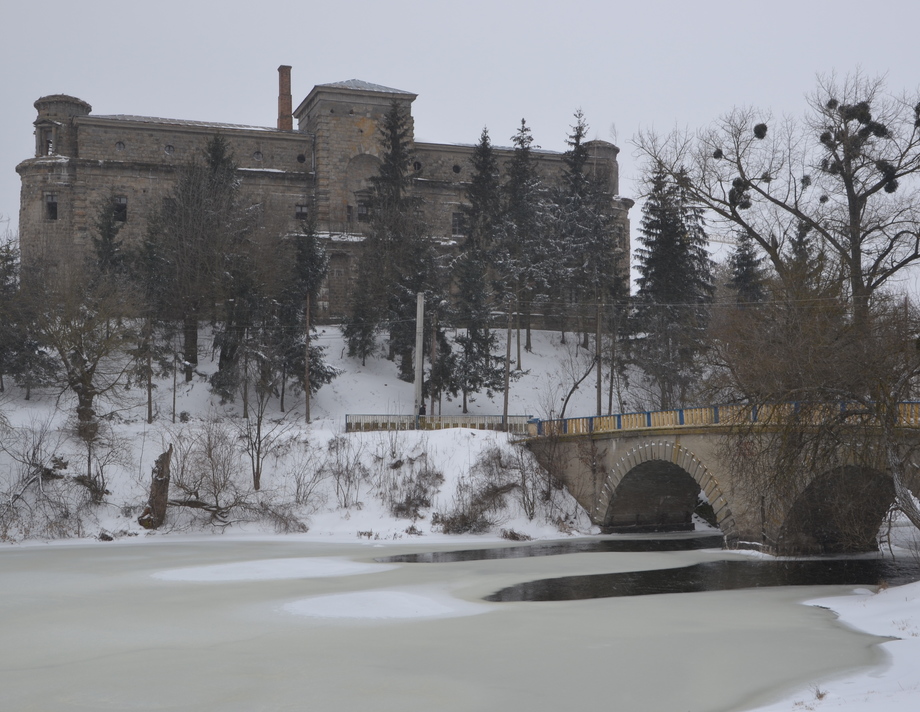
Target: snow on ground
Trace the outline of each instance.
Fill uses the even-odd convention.
[[[807,601],[806,605],[822,606],[837,612],[841,623],[861,631],[880,636],[890,636],[892,640],[883,644],[882,648],[888,655],[888,662],[884,669],[875,669],[809,687],[790,696],[782,701],[759,709],[759,712],[782,712],[802,710],[861,712],[913,712],[920,707],[920,582],[908,585],[884,589],[874,593],[865,589],[856,589],[850,597],[836,597]]]
[[[465,430],[355,434],[343,439],[346,414],[412,413],[414,386],[396,378],[396,365],[382,356],[367,359],[366,366],[348,356],[338,327],[325,327],[315,341],[326,348],[327,361],[343,374],[320,389],[311,402],[312,424],[305,426],[303,396],[287,393],[285,413],[276,398],[270,405],[267,428],[273,428],[280,456],[266,458],[261,492],[251,500],[279,512],[279,505],[299,498],[297,506],[284,508],[283,515],[306,524],[312,534],[351,538],[394,539],[436,533],[429,514],[453,508],[471,485],[471,469],[490,451],[509,457],[517,453],[505,433]],[[208,390],[207,375],[216,369],[216,360],[203,333],[199,373],[192,382],[175,384],[175,424],[172,420],[174,384],[170,378],[160,379],[155,390],[155,423],[145,423],[145,392],[140,388],[117,392],[112,400],[100,400],[97,410],[107,415],[102,428],[112,446],[106,461],[96,452],[95,466],[105,469],[106,504],[69,521],[65,530],[44,533],[36,524],[5,533],[12,540],[45,537],[147,534],[135,522],[146,497],[153,460],[172,443],[176,446],[173,477],[182,445],[209,422],[218,422],[231,440],[242,442],[242,402],[222,403]],[[86,450],[73,435],[73,400],[69,393],[34,391],[29,401],[13,386],[0,398],[0,413],[16,429],[21,439],[11,448],[22,453],[33,448],[39,433],[43,449],[68,465],[60,474],[78,476],[86,471]],[[559,344],[559,334],[535,331],[533,352],[522,351],[524,373],[511,384],[510,414],[547,416],[558,413],[569,389],[582,372],[587,354],[576,346],[570,333],[566,347]],[[565,531],[591,531],[590,524],[568,497],[551,516],[527,517],[510,497],[507,508],[494,518],[494,535],[504,528],[533,537],[560,536],[560,523]],[[445,479],[420,519],[395,519],[383,501],[382,487],[402,477],[425,471],[439,472]],[[470,413],[501,415],[503,395],[473,394],[467,403]],[[596,394],[586,381],[569,401],[568,414],[593,412]],[[232,524],[233,531],[273,531],[287,524],[279,520],[255,522],[237,516]],[[196,520],[195,512],[174,512],[162,533],[187,532]],[[356,482],[334,481],[329,472],[362,466],[367,476]],[[0,452],[0,480],[15,481],[17,464]],[[439,407],[443,414],[461,414],[462,401],[443,399]],[[239,487],[246,487],[246,456],[239,458]],[[311,482],[309,473],[325,465],[327,472],[322,483]]]

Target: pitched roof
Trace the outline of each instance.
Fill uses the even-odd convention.
[[[318,87],[346,89],[384,93],[411,95],[413,93],[356,79],[352,79],[344,81],[317,85]]]

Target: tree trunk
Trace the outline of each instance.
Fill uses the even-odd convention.
[[[286,367],[282,365],[281,379],[280,400],[280,410],[283,414],[285,411],[285,401],[286,379]]]
[[[532,352],[532,316],[530,303],[528,301],[527,306],[525,329],[526,329],[525,336],[525,343],[524,350],[529,353]]]
[[[138,524],[147,529],[157,529],[164,523],[167,507],[171,457],[173,450],[171,443],[168,450],[160,455],[157,459],[152,470],[152,478],[148,502],[143,512],[138,519]]]
[[[196,317],[192,315],[188,315],[184,318],[183,329],[183,335],[184,341],[183,350],[183,354],[185,377],[186,382],[192,382],[194,371],[198,364],[198,322]]]
[[[518,370],[523,370],[521,350],[522,346],[521,341],[521,311],[520,298],[516,297],[516,311],[515,315],[516,329],[516,350],[517,360],[516,365]]]

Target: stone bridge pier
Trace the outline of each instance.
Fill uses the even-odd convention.
[[[676,531],[693,529],[692,517],[695,512],[720,529],[729,548],[755,548],[772,553],[842,553],[877,550],[877,534],[895,494],[890,476],[864,468],[841,466],[830,472],[813,472],[795,486],[795,495],[781,497],[747,473],[734,471],[726,462],[727,430],[709,427],[597,433],[533,438],[527,444],[543,467],[563,483],[596,524],[607,532]]]

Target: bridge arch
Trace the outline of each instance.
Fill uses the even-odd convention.
[[[726,495],[717,478],[695,453],[674,440],[661,439],[643,442],[634,446],[615,461],[608,472],[600,492],[592,519],[596,522],[606,522],[617,490],[626,477],[646,463],[658,461],[668,464],[667,470],[671,473],[681,471],[693,479],[712,506],[716,521],[727,542],[733,542],[738,539],[737,526]]]
[[[886,474],[874,469],[852,465],[847,465],[834,468],[815,477],[799,495],[788,510],[778,531],[775,549],[778,554],[790,553],[837,554],[876,550],[878,533],[895,495],[893,480]]]

